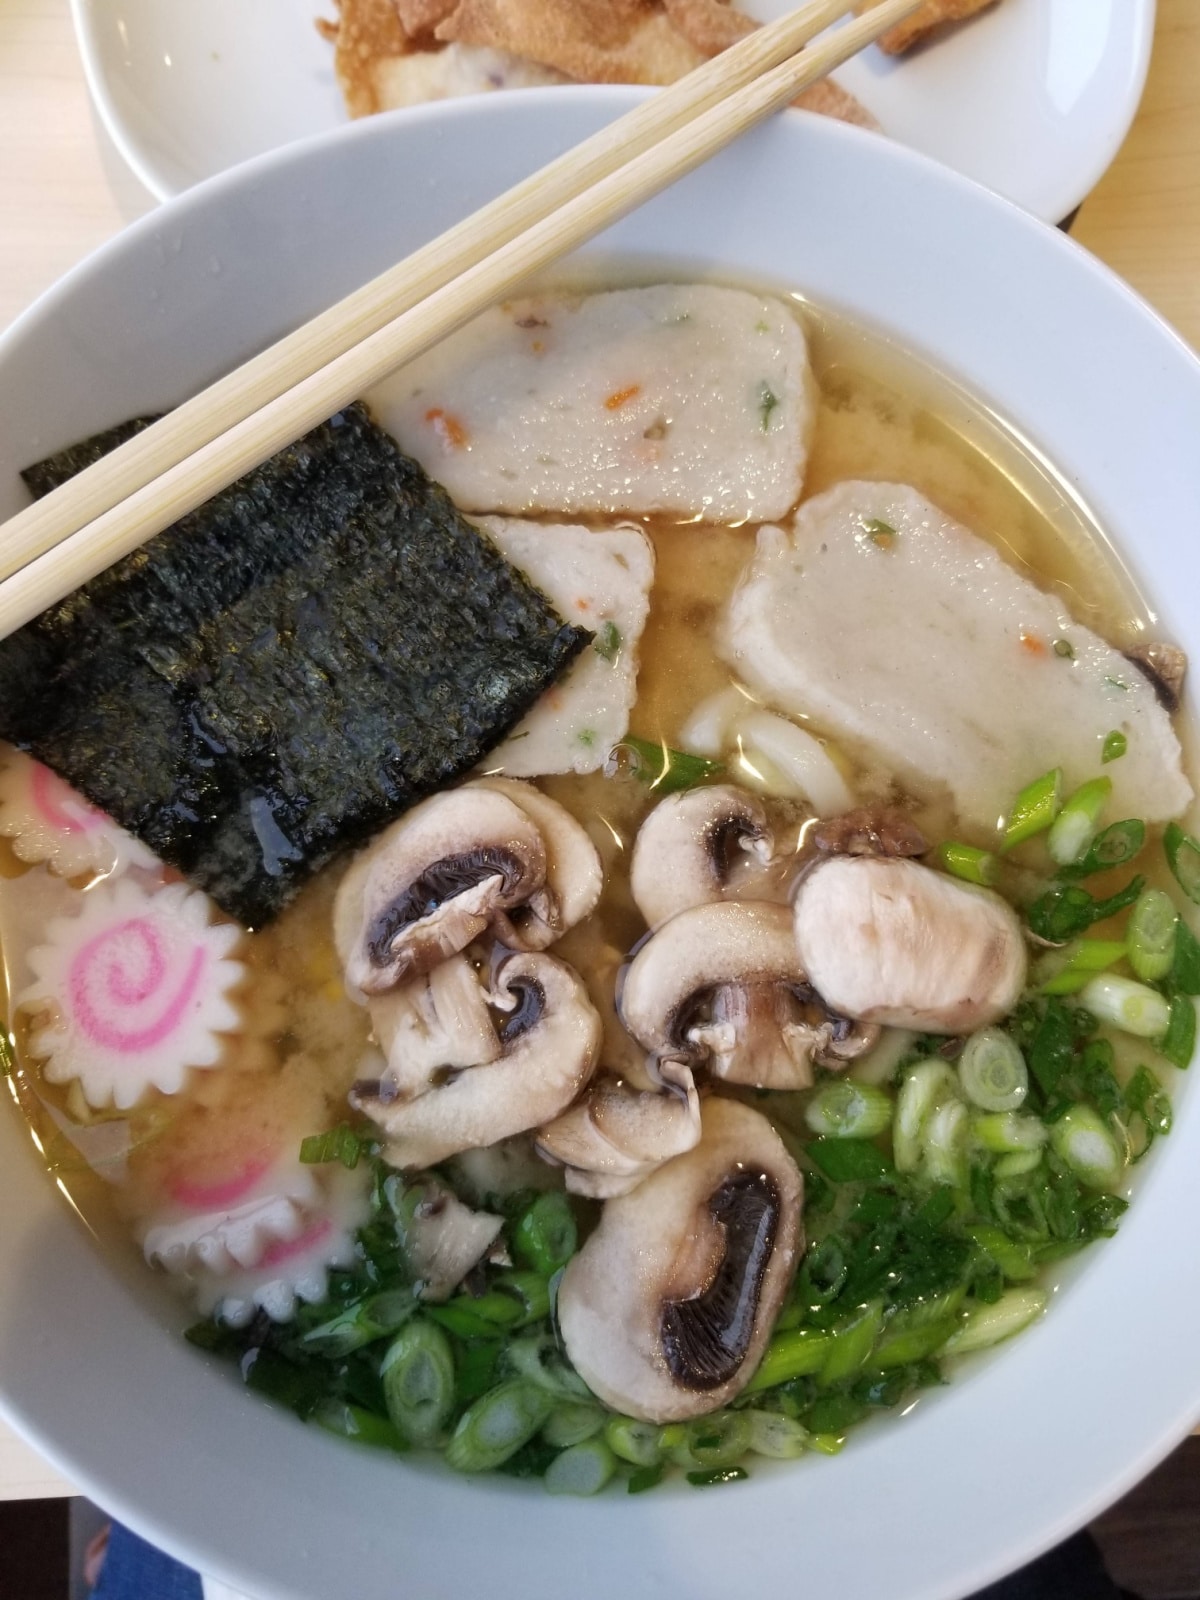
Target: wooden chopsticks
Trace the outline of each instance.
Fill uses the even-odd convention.
[[[849,9],[853,0],[812,0],[790,15],[754,33],[606,128],[176,409],[159,422],[0,527],[0,637],[6,636],[366,390],[512,290],[519,282],[580,244],[695,167],[839,65],[916,7],[920,0],[887,0],[806,49],[808,41]]]

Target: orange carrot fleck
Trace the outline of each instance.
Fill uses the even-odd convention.
[[[1019,641],[1022,647],[1032,655],[1037,656],[1044,656],[1047,652],[1047,647],[1044,641],[1038,636],[1022,630],[1019,636]]]
[[[439,407],[431,409],[425,413],[425,421],[433,425],[443,443],[453,448],[464,448],[469,440],[469,435],[461,420]]]
[[[578,610],[587,612],[590,608],[590,600],[586,597],[577,597],[575,603]]]
[[[613,392],[603,402],[605,408],[611,411],[617,410],[642,391],[642,385],[635,384]]]

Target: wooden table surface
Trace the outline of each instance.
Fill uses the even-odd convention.
[[[156,203],[117,157],[90,108],[65,0],[0,0],[0,331],[68,268]],[[1077,240],[1126,279],[1199,351],[1200,347],[1200,0],[1158,0],[1156,43],[1144,100],[1129,136],[1108,173],[1085,203],[1072,232]],[[71,1493],[70,1486],[0,1424],[0,1498]]]

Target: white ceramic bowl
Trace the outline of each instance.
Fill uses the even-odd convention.
[[[1200,1098],[1184,1083],[1175,1131],[1153,1154],[1119,1236],[1094,1248],[1064,1280],[1046,1319],[958,1383],[925,1397],[912,1415],[862,1432],[836,1460],[814,1458],[714,1494],[673,1486],[635,1499],[563,1500],[508,1480],[476,1482],[344,1445],[263,1404],[173,1335],[181,1319],[146,1276],[106,1263],[46,1179],[15,1116],[0,1117],[0,1383],[6,1415],[84,1490],[186,1561],[270,1600],[423,1600],[484,1592],[582,1600],[714,1600],[772,1591],[841,1600],[946,1600],[966,1594],[1063,1537],[1144,1475],[1200,1414],[1200,1261],[1190,1236],[1200,1209]],[[879,328],[985,397],[1076,485],[1161,608],[1163,630],[1200,658],[1200,547],[1194,535],[1200,496],[1200,363],[1129,291],[1065,238],[913,153],[842,126],[789,113],[607,234],[602,246],[794,286]],[[0,512],[21,504],[18,466],[131,413],[169,406],[631,104],[638,91],[573,89],[449,104],[363,124],[229,173],[143,220],[48,294],[0,345]]]

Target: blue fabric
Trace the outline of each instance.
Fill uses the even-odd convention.
[[[92,1593],[92,1600],[202,1600],[202,1585],[199,1575],[151,1546],[118,1523],[113,1522],[100,1578]]]

